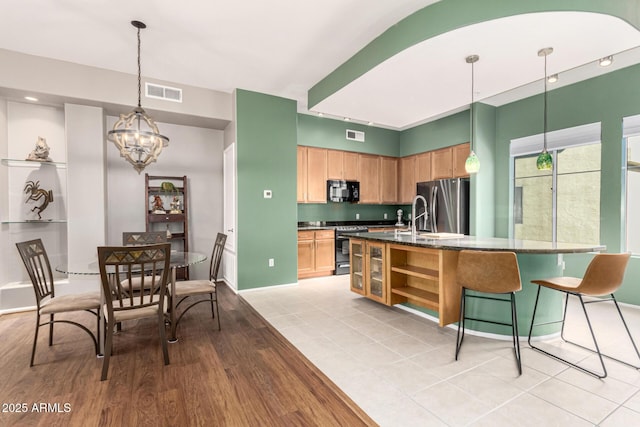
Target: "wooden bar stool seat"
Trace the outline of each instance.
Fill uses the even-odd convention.
[[[519,347],[515,293],[521,289],[520,273],[516,255],[512,252],[494,251],[490,252],[482,251],[463,250],[459,252],[456,280],[461,289],[460,318],[458,328],[455,358],[457,361],[464,337],[465,320],[469,320],[511,327],[515,356],[519,374],[522,374],[520,347]],[[510,303],[511,309],[511,323],[466,316],[466,298],[473,298]],[[503,297],[472,294],[467,294],[467,289],[484,294],[496,294],[509,295],[508,299]]]
[[[640,359],[640,354],[615,298],[614,293],[622,283],[627,264],[630,257],[629,252],[619,254],[597,254],[590,263],[582,279],[573,277],[560,277],[531,281],[539,286],[532,316],[532,321],[529,333],[528,342],[531,348],[598,378],[606,378],[607,372],[603,360],[604,356],[640,370],[640,367],[607,355],[601,352],[585,305],[595,303],[613,301],[620,318],[638,358]],[[533,327],[561,323],[561,337],[564,341],[597,354],[602,368],[601,373],[583,367],[533,345],[531,341]],[[565,339],[564,330],[568,303],[570,294],[577,297],[580,301],[595,348],[590,348]],[[566,294],[563,316],[561,320],[541,323],[535,323],[535,318],[538,307],[538,301],[540,293],[543,287],[562,292]],[[606,297],[592,299],[585,301],[584,296],[591,297]]]

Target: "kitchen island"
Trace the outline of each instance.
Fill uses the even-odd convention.
[[[438,318],[441,327],[459,321],[460,290],[455,278],[459,251],[466,249],[488,251],[511,251],[517,254],[523,288],[516,295],[518,311],[518,325],[520,330],[528,332],[534,305],[537,286],[530,284],[531,280],[562,275],[562,254],[596,252],[603,251],[605,246],[565,243],[560,243],[500,238],[482,238],[470,236],[455,238],[433,238],[427,233],[419,233],[414,237],[408,233],[387,232],[383,233],[350,233],[351,290],[371,299],[390,306],[398,304],[419,310]],[[542,322],[560,319],[562,312],[561,293],[548,291],[540,294],[540,308],[535,318]],[[510,315],[496,302],[480,300],[468,302],[468,311],[484,318],[492,318],[498,321],[508,320]],[[485,333],[511,336],[511,330],[503,326],[470,321],[467,325],[469,329]],[[559,331],[559,325],[549,325],[536,331],[541,336]]]

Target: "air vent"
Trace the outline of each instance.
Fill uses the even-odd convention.
[[[159,85],[146,82],[145,85],[145,93],[148,98],[162,99],[174,102],[182,102],[182,89]]]
[[[364,142],[365,140],[365,133],[361,131],[351,130],[347,129],[346,132],[346,139],[360,142]]]

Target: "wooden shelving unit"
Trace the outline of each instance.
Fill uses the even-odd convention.
[[[172,250],[188,252],[189,248],[188,229],[189,229],[188,212],[188,199],[187,176],[178,177],[176,176],[152,176],[145,173],[145,213],[146,231],[170,231],[171,237],[168,239],[172,246]],[[165,213],[154,213],[153,208],[153,201],[156,196],[160,197],[164,203]],[[176,277],[181,280],[189,280],[189,268],[181,268],[176,271]],[[180,201],[180,213],[171,213],[171,203],[175,197]],[[163,183],[169,183],[173,186],[174,190],[163,187]]]

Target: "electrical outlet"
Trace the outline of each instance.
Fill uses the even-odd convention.
[[[384,219],[387,219],[387,213],[384,213]]]
[[[274,265],[274,259],[272,258],[271,257],[268,261],[268,266],[270,267],[274,267],[275,263]]]
[[[360,219],[360,217],[359,213],[355,213],[357,214],[354,216],[356,216],[356,220]]]
[[[263,195],[263,196],[265,199],[269,199],[272,198],[272,191],[270,190],[264,190]]]

